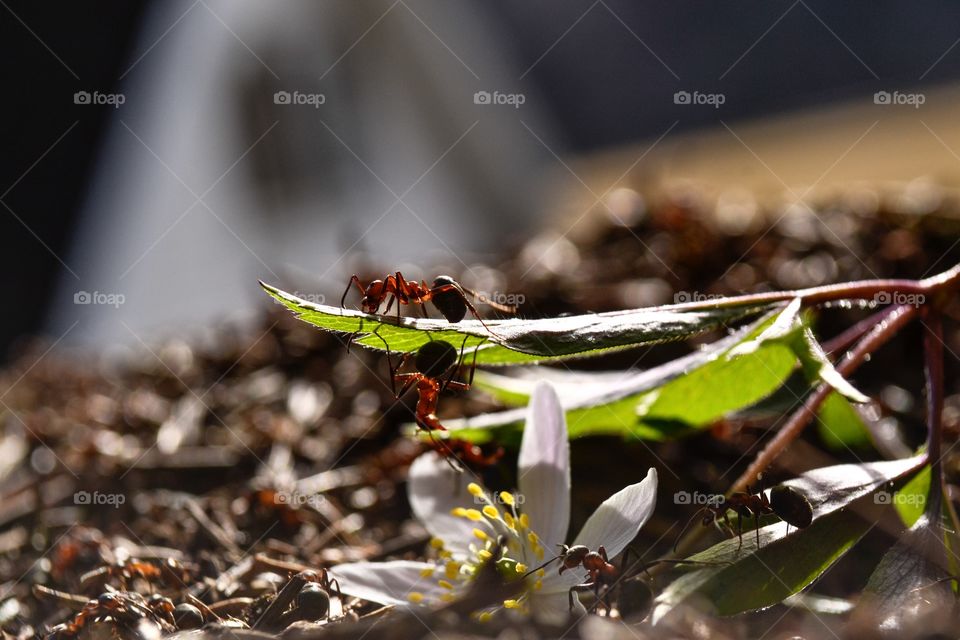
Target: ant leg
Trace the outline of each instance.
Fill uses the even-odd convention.
[[[757,548],[759,551],[760,545],[760,541],[759,530],[760,528],[759,513],[754,513],[755,520],[755,524],[756,538]]]
[[[434,296],[439,293],[443,293],[449,291],[455,291],[470,311],[474,318],[479,321],[482,326],[491,334],[500,337],[494,331],[490,329],[479,314],[475,307],[467,298],[462,288],[458,285],[449,284],[447,285],[443,285],[430,291],[431,295]]]
[[[364,319],[361,317],[357,331],[348,334],[346,345],[346,350],[349,354],[351,346],[353,342],[363,331],[363,327]]]
[[[389,345],[385,339],[380,335],[379,330],[383,325],[381,324],[371,333],[375,335],[384,343],[385,348],[391,386],[391,389],[395,397],[399,397],[396,387],[396,373],[399,367],[395,369],[392,364],[391,353]],[[400,367],[404,364],[405,358],[402,357]]]
[[[341,303],[340,307],[345,309],[345,301],[348,294],[352,285],[356,284],[356,286],[360,292],[361,296],[365,295],[365,291],[361,284],[358,276],[355,273],[351,278],[343,294],[341,299]]]

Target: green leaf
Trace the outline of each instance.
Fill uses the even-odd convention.
[[[313,303],[261,282],[261,286],[275,299],[296,314],[298,318],[321,329],[344,335],[356,334],[355,343],[373,349],[403,353],[413,352],[430,340],[443,338],[471,357],[477,351],[476,364],[495,365],[528,364],[557,359],[590,356],[612,351],[688,338],[768,310],[772,305],[727,305],[712,309],[691,310],[673,306],[530,320],[517,319],[484,321],[487,326],[476,320],[464,320],[455,324],[436,319],[401,318],[398,324],[396,317],[375,315]]]
[[[872,442],[869,432],[860,415],[847,399],[835,392],[831,392],[825,400],[818,413],[817,428],[821,438],[828,448],[834,450],[857,449],[868,447]]]
[[[784,522],[778,522],[744,534],[741,547],[737,538],[730,538],[688,559],[711,563],[710,567],[695,570],[682,576],[670,584],[656,599],[652,622],[656,624],[669,616],[678,606],[697,603],[721,615],[730,615],[764,608],[779,603],[812,583],[861,538],[873,525],[858,514],[859,504],[875,502],[871,495],[877,488],[910,474],[925,463],[925,457],[919,456],[913,458],[856,465],[839,465],[813,470],[784,483],[802,493],[810,502],[814,515],[812,524],[804,529],[788,528]]]
[[[893,495],[892,499],[894,506],[905,525],[911,527],[918,522],[924,512],[930,487],[931,469],[927,465],[899,490]]]
[[[811,380],[820,380],[851,401],[859,403],[869,402],[869,397],[859,391],[837,371],[827,357],[811,330],[807,326],[803,328],[794,341],[794,346],[803,368]]]
[[[498,387],[497,396],[516,404],[525,404],[537,380],[545,378],[554,381],[566,412],[570,438],[603,434],[648,439],[662,439],[709,424],[727,414],[762,399],[780,387],[796,366],[796,358],[791,348],[778,340],[756,344],[739,357],[729,358],[729,352],[744,342],[753,342],[781,315],[775,310],[742,329],[694,353],[645,371],[634,373],[573,373],[547,369],[523,370],[519,379],[487,374],[479,377],[484,388]],[[521,427],[525,416],[525,409],[516,409],[445,422],[445,426],[461,438],[481,441],[491,436],[480,430]],[[498,432],[498,439],[506,434]]]

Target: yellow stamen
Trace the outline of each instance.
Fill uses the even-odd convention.
[[[481,550],[477,552],[478,558],[483,561],[487,561],[493,557],[491,552],[487,550]]]
[[[456,578],[459,574],[461,566],[460,562],[453,561],[449,561],[445,566],[445,575],[448,579],[452,580]]]
[[[508,609],[514,609],[519,608],[520,604],[518,600],[513,599],[503,600],[504,607]]]
[[[545,570],[543,567],[536,572],[537,577],[539,578],[543,578],[545,575]]]
[[[420,576],[424,578],[429,578],[433,576],[435,569],[433,568],[425,568],[420,571]]]
[[[499,519],[499,513],[495,507],[488,505],[483,507],[482,511],[484,515],[491,519]]]
[[[538,590],[542,589],[543,585],[543,584],[542,580],[537,580],[534,585],[533,588],[534,590]]]
[[[433,548],[438,550],[443,548],[444,544],[443,540],[435,537],[430,540],[430,546]]]
[[[438,583],[439,586],[445,589],[451,590],[454,588],[453,584],[445,580],[439,580]]]
[[[478,539],[486,541],[489,537],[487,533],[480,529],[474,528],[473,531],[473,535]]]
[[[525,529],[529,528],[529,517],[526,513],[522,513],[524,514],[521,514],[519,519],[520,523],[520,526]]]
[[[451,602],[455,600],[457,598],[452,594],[448,593],[444,593],[440,595],[440,599],[444,602]]]
[[[483,489],[476,483],[470,482],[467,487],[469,493],[475,497],[483,496]]]
[[[503,515],[503,519],[509,528],[514,529],[515,527],[515,520],[513,516],[509,513],[505,512]]]
[[[533,532],[529,532],[527,535],[527,539],[530,544],[535,547],[539,546],[539,541],[537,535]]]
[[[467,513],[467,509],[460,507],[455,507],[451,512],[452,515],[458,517],[466,517]]]
[[[424,599],[424,594],[417,592],[411,592],[408,596],[408,600],[414,603],[421,603]]]
[[[489,622],[492,618],[492,612],[486,611],[481,613],[477,616],[477,620],[482,623]]]
[[[465,516],[472,521],[478,522],[483,520],[483,514],[479,511],[475,509],[467,509],[465,512]]]
[[[515,502],[514,496],[510,493],[506,491],[502,491],[499,495],[500,498],[503,503],[509,506],[514,506]]]
[[[527,565],[526,565],[522,563],[518,563],[515,565],[515,569],[517,573],[522,574],[526,573],[528,569]]]

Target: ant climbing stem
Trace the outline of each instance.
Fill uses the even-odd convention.
[[[496,335],[480,316],[476,308],[467,296],[480,300],[489,306],[504,313],[515,314],[517,310],[516,306],[501,304],[488,299],[465,287],[449,276],[444,275],[438,276],[430,286],[424,281],[406,280],[400,271],[381,279],[373,280],[365,288],[356,274],[352,276],[341,298],[341,308],[345,308],[347,296],[354,285],[361,294],[361,309],[364,313],[377,314],[383,302],[388,302],[383,315],[387,315],[395,301],[397,302],[396,324],[401,322],[400,305],[418,305],[424,317],[429,318],[425,304],[430,301],[449,323],[458,323],[464,318],[468,310],[490,334]]]

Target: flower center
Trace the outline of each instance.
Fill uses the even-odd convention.
[[[442,540],[433,539],[430,544],[437,551],[440,561],[436,567],[422,571],[423,578],[436,578],[439,586],[447,592],[440,597],[444,602],[455,599],[453,592],[474,578],[481,565],[491,560],[499,547],[500,555],[496,560],[496,568],[508,580],[526,579],[532,573],[535,581],[526,584],[522,593],[517,598],[504,600],[502,606],[475,613],[479,621],[488,620],[499,608],[515,609],[527,612],[530,593],[542,588],[543,568],[531,573],[530,566],[542,563],[545,550],[526,513],[517,513],[515,496],[506,491],[498,495],[503,511],[477,483],[469,483],[468,490],[480,508],[456,507],[451,515],[467,519],[476,525],[472,531],[474,539],[468,546],[469,553],[466,558],[454,559],[453,554],[445,548]],[[415,602],[423,601],[423,594],[413,593],[409,598]]]

